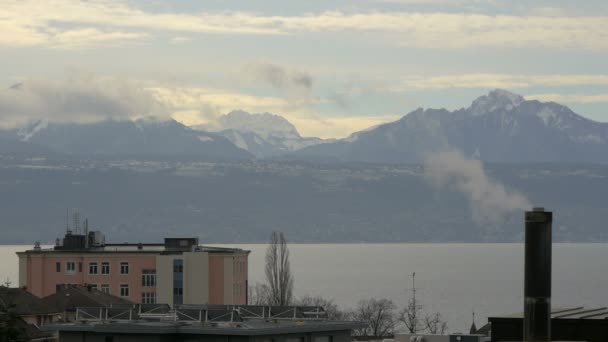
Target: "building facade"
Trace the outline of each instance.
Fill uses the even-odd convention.
[[[46,250],[37,246],[30,250],[17,253],[19,260],[19,285],[36,296],[43,297],[53,294],[67,285],[87,285],[97,289],[126,299],[136,303],[199,304],[247,304],[248,250],[200,246],[196,238],[166,238],[162,244],[106,244],[103,235],[99,232],[90,232],[83,234],[74,234],[68,231],[62,240],[58,240],[55,247]]]

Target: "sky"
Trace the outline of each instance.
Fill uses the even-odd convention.
[[[17,126],[42,117],[58,121],[94,121],[106,118],[171,117],[189,125],[206,123],[232,110],[240,109],[255,113],[270,112],[284,116],[296,126],[302,135],[335,138],[398,118],[419,107],[456,109],[469,106],[475,98],[499,87],[532,99],[560,102],[587,118],[608,123],[608,1],[428,0],[238,0],[150,0],[140,1],[2,0],[0,14],[0,126]]]

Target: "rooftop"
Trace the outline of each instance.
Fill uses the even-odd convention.
[[[342,321],[251,321],[237,323],[215,324],[209,323],[174,321],[128,321],[100,322],[82,322],[59,324],[46,325],[43,330],[94,332],[121,333],[170,334],[180,333],[187,334],[226,335],[258,335],[279,334],[347,330],[358,328],[362,325],[358,322]]]
[[[31,249],[21,252],[17,252],[18,255],[25,254],[48,253],[131,253],[145,254],[147,253],[154,254],[179,254],[185,252],[231,253],[249,253],[250,251],[237,248],[229,248],[198,245],[198,238],[191,238],[187,237],[179,238],[165,238],[163,243],[105,243],[105,236],[100,232],[97,231],[80,234],[75,234],[68,231],[63,239],[57,239],[56,245],[51,248],[41,248],[38,243]]]
[[[21,288],[8,288],[0,285],[0,306],[13,309],[16,315],[22,316],[43,315],[47,315],[59,313],[61,311],[44,303],[41,299]]]
[[[551,319],[586,319],[603,320],[608,319],[608,307],[586,308],[582,306],[577,307],[573,307],[551,308]],[[521,313],[516,313],[502,316],[490,317],[489,320],[504,319],[523,319],[524,315],[522,311]]]
[[[72,285],[48,296],[41,299],[47,305],[54,308],[61,312],[68,311],[74,311],[79,307],[84,307],[101,306],[105,307],[113,305],[129,305],[133,303],[123,298],[118,297],[98,290],[87,286],[77,285]]]
[[[79,308],[77,322],[45,326],[45,329],[64,331],[155,334],[173,334],[177,333],[190,334],[221,335],[259,335],[316,332],[349,330],[361,327],[362,323],[347,321],[332,321],[321,318],[326,314],[321,307],[279,307],[257,306],[195,305],[180,305],[171,311],[167,306],[157,305],[135,305],[130,307],[96,308]]]

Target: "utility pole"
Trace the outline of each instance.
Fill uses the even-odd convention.
[[[418,309],[416,301],[416,295],[415,276],[415,272],[413,272],[412,275],[412,295],[413,309],[412,311],[413,333],[417,333],[417,329],[418,321],[417,313]]]

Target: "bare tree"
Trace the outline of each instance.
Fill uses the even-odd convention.
[[[346,316],[345,312],[341,310],[337,304],[335,304],[333,300],[324,298],[319,296],[305,296],[300,298],[295,301],[295,305],[302,306],[315,306],[322,307],[326,314],[326,318],[330,320],[344,320]]]
[[[256,281],[255,285],[250,285],[248,289],[249,292],[248,297],[248,305],[270,305],[270,289],[268,285],[257,282]]]
[[[358,305],[350,314],[349,318],[353,320],[368,323],[365,327],[355,330],[353,334],[360,336],[385,337],[393,335],[395,323],[395,305],[390,299],[377,299],[374,298],[370,299],[359,301]]]
[[[282,232],[272,232],[268,248],[266,254],[266,264],[265,271],[266,279],[270,292],[270,296],[269,305],[287,306],[291,303],[293,295],[293,275],[291,274],[289,258],[289,251],[286,240]]]
[[[406,328],[409,333],[414,334],[426,331],[427,332],[433,334],[445,334],[447,331],[447,322],[443,321],[439,313],[429,315],[424,313],[424,308],[417,299],[416,295],[415,272],[412,275],[412,283],[411,296],[406,305],[399,313],[398,319]]]
[[[444,335],[447,331],[447,322],[443,321],[439,312],[434,314],[425,316],[424,321],[424,328],[431,334],[435,334]]]

